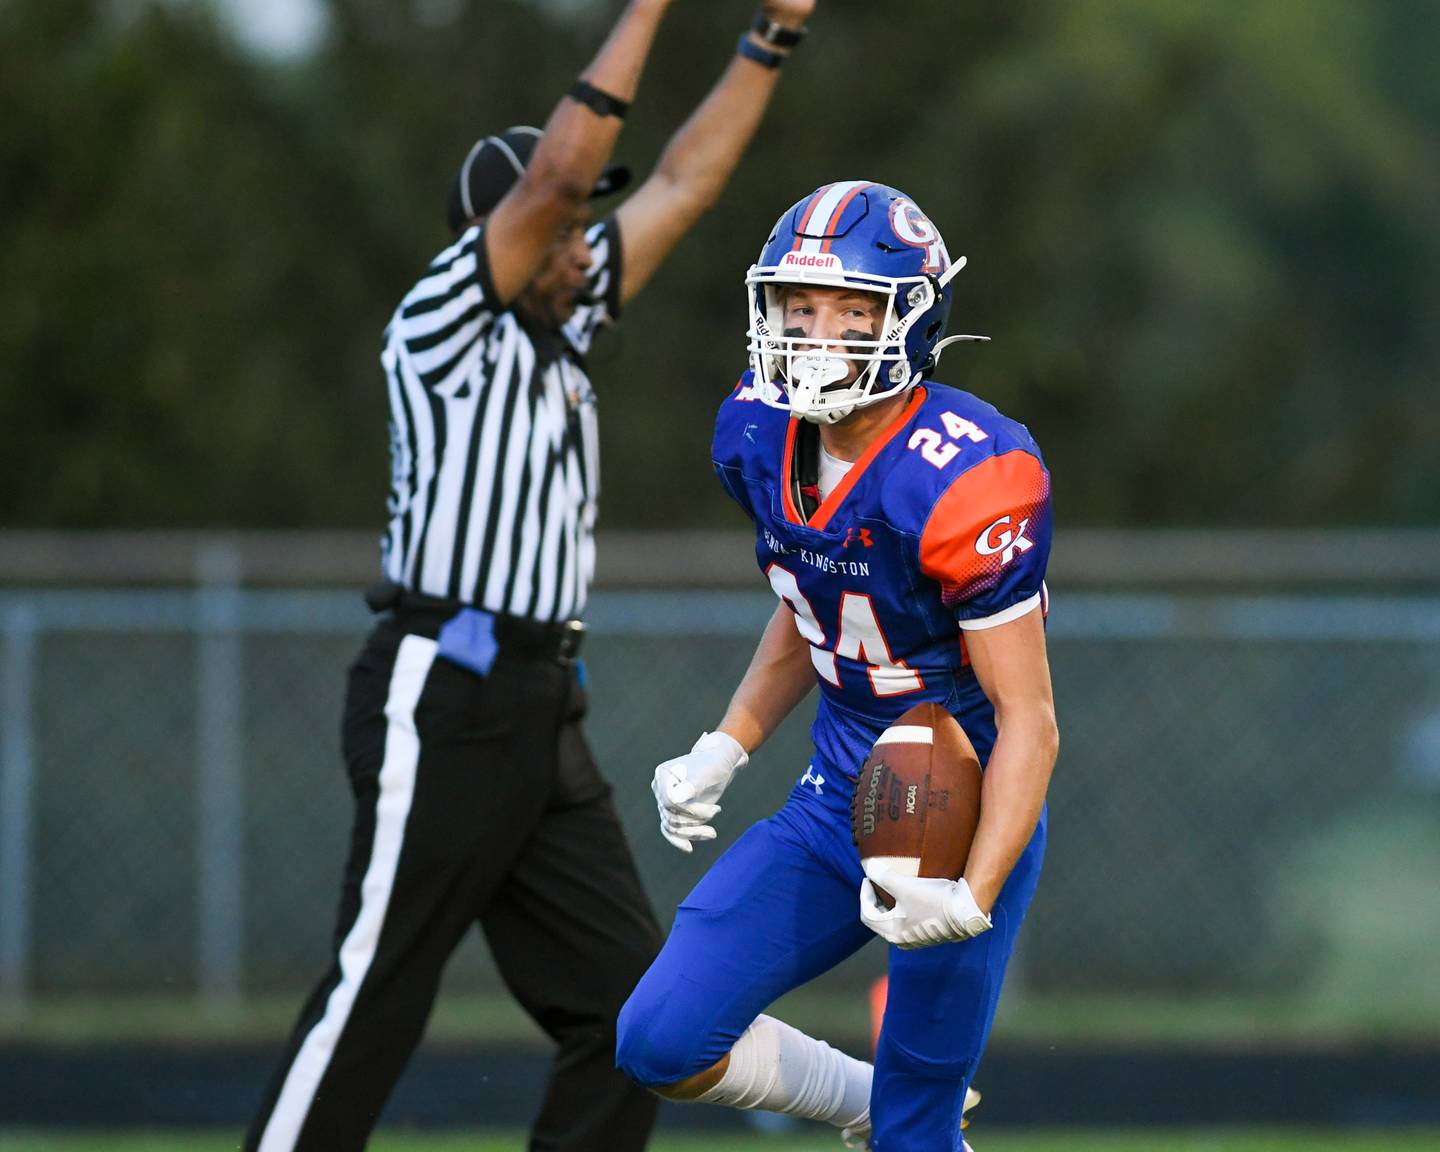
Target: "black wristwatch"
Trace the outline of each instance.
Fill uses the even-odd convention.
[[[780,24],[767,17],[763,11],[757,12],[752,28],[756,35],[770,45],[777,48],[789,49],[799,44],[807,33],[808,28],[793,29]]]

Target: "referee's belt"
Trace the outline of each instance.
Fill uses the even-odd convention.
[[[398,619],[412,618],[437,627],[441,655],[486,674],[495,657],[501,653],[509,657],[568,661],[578,657],[586,629],[581,620],[545,622],[480,609],[460,601],[418,593],[392,582],[383,582],[366,589],[365,601],[373,612],[393,612]]]

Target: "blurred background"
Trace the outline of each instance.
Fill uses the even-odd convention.
[[[761,133],[723,198],[594,352],[605,462],[599,580],[591,614],[592,737],[664,921],[714,853],[681,859],[655,834],[649,772],[719,714],[773,603],[753,569],[748,533],[707,467],[712,412],[744,366],[743,274],[780,211],[821,183],[860,176],[905,188],[966,257],[949,329],[994,339],[948,355],[941,374],[1029,424],[1056,479],[1051,652],[1064,746],[1054,780],[1050,858],[979,1080],[999,1124],[1266,1122],[1440,1124],[1440,79],[1440,7],[1429,0],[1021,0],[823,0]],[[325,955],[350,812],[337,741],[344,673],[369,622],[357,591],[374,577],[389,471],[379,336],[394,305],[446,239],[447,182],[478,134],[544,119],[620,10],[606,0],[0,0],[0,1061],[0,1124],[239,1124]],[[456,957],[427,1047],[390,1109],[394,1124],[522,1123],[536,1102],[545,1042],[507,998],[477,940]],[[753,9],[745,0],[679,0],[668,20],[616,155],[642,173],[727,60]],[[867,1047],[879,945],[780,1005],[778,1013],[859,1053]],[[806,764],[806,724],[792,721],[737,783],[720,844],[778,805]],[[716,1110],[667,1111],[666,1124],[719,1123]]]

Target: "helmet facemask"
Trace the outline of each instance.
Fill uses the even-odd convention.
[[[906,339],[917,324],[932,322],[926,317],[939,299],[934,280],[927,276],[899,279],[852,272],[753,266],[746,278],[751,317],[748,345],[756,380],[775,386],[756,390],[763,401],[811,423],[835,423],[858,409],[900,394],[919,380],[925,366],[912,363]],[[860,338],[849,332],[839,339],[818,339],[814,336],[787,335],[783,326],[785,298],[789,289],[808,288],[856,290],[881,297],[885,304],[874,337]],[[858,369],[855,379],[845,384],[853,366]]]

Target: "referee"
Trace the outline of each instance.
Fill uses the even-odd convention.
[[[659,948],[660,936],[609,797],[580,729],[586,705],[575,662],[585,630],[580,622],[593,570],[598,478],[596,400],[583,363],[592,335],[644,286],[676,243],[717,197],[763,117],[785,56],[799,41],[816,0],[767,0],[717,84],[665,148],[656,170],[614,214],[592,225],[588,201],[625,185],[629,173],[607,164],[669,0],[631,0],[601,50],[540,130],[516,127],[475,144],[451,191],[450,222],[458,238],[435,259],[393,313],[383,348],[392,455],[389,526],[382,547],[385,582],[366,595],[379,620],[349,676],[342,742],[356,808],[330,967],[308,1000],[243,1146],[261,1152],[347,1152],[363,1148],[425,1027],[443,968],[463,935],[478,923],[509,990],[559,1047],[529,1148],[626,1152],[646,1145],[657,1101],[614,1069],[615,1014]]]

